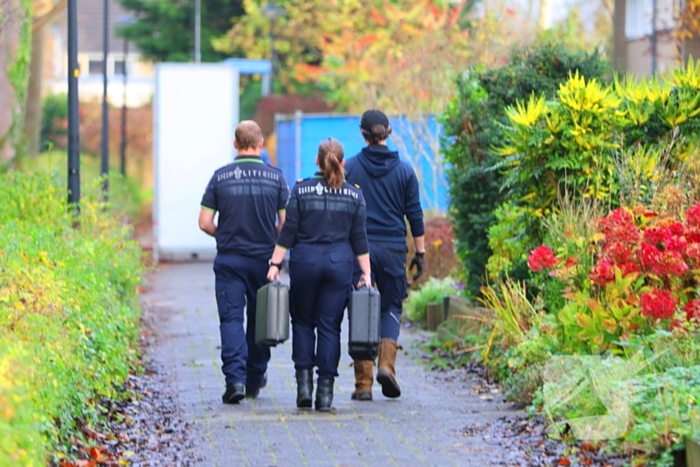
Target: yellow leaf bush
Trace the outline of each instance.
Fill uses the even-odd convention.
[[[541,228],[541,220],[557,213],[562,198],[587,199],[614,207],[633,190],[636,196],[650,196],[658,179],[657,166],[675,167],[692,162],[700,133],[700,62],[690,61],[687,66],[666,77],[637,80],[627,76],[605,84],[596,79],[588,79],[575,72],[560,86],[556,96],[549,99],[535,95],[506,109],[508,123],[504,140],[493,149],[503,158],[497,166],[505,179],[500,189],[508,195],[509,213],[503,213],[505,203],[495,211],[499,222],[489,228],[489,245],[493,252],[488,269],[493,277],[523,265],[526,252],[538,245],[546,233]],[[516,210],[519,214],[517,219],[512,215]]]

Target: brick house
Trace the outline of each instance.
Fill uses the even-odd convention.
[[[132,44],[116,36],[115,32],[120,22],[129,17],[117,0],[110,0],[109,5],[110,39],[107,60],[108,90],[108,99],[114,106],[121,106],[126,95],[127,106],[139,106],[149,102],[153,94],[153,63],[142,61],[138,49]],[[101,99],[103,91],[103,0],[81,0],[77,2],[78,30],[78,60],[80,68],[79,90],[80,100]],[[44,69],[44,81],[45,91],[57,93],[67,92],[67,10],[62,13],[49,27],[45,38]],[[126,69],[126,94],[124,86],[124,73]]]

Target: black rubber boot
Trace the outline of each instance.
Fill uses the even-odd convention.
[[[254,399],[258,397],[259,393],[262,388],[266,387],[267,383],[267,373],[265,373],[261,382],[258,386],[252,386],[246,385],[246,398]]]
[[[297,399],[296,403],[298,408],[311,408],[312,404],[313,382],[313,369],[303,369],[301,370],[296,370],[297,392]]]
[[[319,379],[316,393],[315,410],[325,412],[330,412],[333,398],[333,391],[334,379]]]
[[[226,386],[226,390],[222,397],[222,402],[225,404],[238,404],[245,396],[245,385],[241,383],[235,383]]]

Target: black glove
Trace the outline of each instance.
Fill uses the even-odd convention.
[[[415,281],[422,275],[424,268],[424,258],[425,252],[420,253],[416,252],[409,266],[409,272],[415,265],[416,271],[413,277],[413,281]]]

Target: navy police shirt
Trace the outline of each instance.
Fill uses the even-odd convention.
[[[293,188],[287,209],[286,220],[277,242],[279,246],[290,249],[297,243],[317,244],[350,243],[356,256],[367,254],[369,250],[365,228],[366,216],[365,202],[360,189],[346,182],[338,189],[329,188],[323,176],[317,173],[314,177],[299,181]]]
[[[219,212],[216,234],[217,250],[222,253],[230,252],[267,261],[271,256],[276,242],[276,220],[278,211],[284,211],[288,200],[289,190],[281,170],[263,163],[261,157],[248,155],[239,155],[232,163],[217,170],[209,182],[201,202],[203,208]]]

